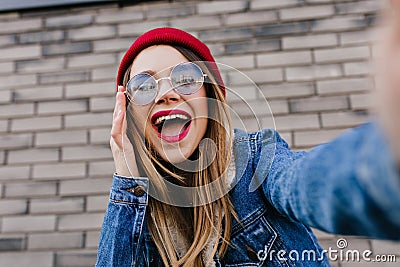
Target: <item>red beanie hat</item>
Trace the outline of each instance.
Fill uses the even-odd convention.
[[[117,75],[117,86],[122,85],[125,73],[130,66],[137,55],[144,49],[154,45],[176,45],[184,47],[192,51],[204,61],[209,62],[208,66],[213,74],[224,95],[225,95],[225,89],[223,81],[214,59],[210,52],[209,48],[201,41],[185,31],[173,28],[156,28],[145,33],[138,38],[136,40],[130,47],[125,54],[120,64]]]

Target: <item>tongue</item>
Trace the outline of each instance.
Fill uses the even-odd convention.
[[[165,122],[162,127],[161,134],[164,136],[177,136],[184,131],[185,127],[185,123],[181,120],[171,120]]]

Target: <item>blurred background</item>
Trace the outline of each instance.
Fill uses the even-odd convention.
[[[370,32],[385,1],[377,0],[240,0],[218,1],[150,1],[40,0],[22,1],[0,0],[0,266],[60,267],[91,266],[95,263],[98,239],[114,167],[108,143],[114,100],[116,71],[122,54],[140,34],[154,27],[171,26],[187,30],[208,44],[217,61],[234,67],[248,75],[262,90],[257,90],[230,72],[223,72],[227,84],[255,107],[262,127],[271,127],[269,113],[265,105],[256,105],[268,99],[279,131],[293,149],[308,149],[333,138],[348,128],[358,125],[368,120],[368,108],[371,104],[370,93],[375,84],[369,76],[370,70],[369,60],[374,53],[373,38]],[[347,238],[349,249],[372,250],[374,255],[384,254],[397,256],[397,263],[377,263],[332,261],[332,266],[399,266],[400,244],[360,238]],[[249,130],[256,128],[250,112],[240,103],[228,96],[228,100],[239,113]],[[337,248],[338,237],[315,231],[323,248]]]

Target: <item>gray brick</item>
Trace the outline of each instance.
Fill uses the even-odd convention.
[[[9,103],[10,103],[12,98],[12,94],[10,90],[3,90],[5,91],[0,91],[0,104]]]
[[[61,267],[77,267],[90,266],[94,266],[96,262],[96,255],[97,255],[96,251],[84,251],[80,252],[57,252],[56,257],[56,266]]]
[[[319,79],[324,78],[331,78],[338,77],[342,75],[342,70],[340,64],[333,64],[331,65],[316,65],[300,67],[292,67],[286,68],[286,77],[288,81],[303,81]]]
[[[173,19],[171,22],[171,27],[173,27],[185,30],[206,30],[221,27],[222,23],[220,18],[215,16],[189,16],[191,17],[179,18]]]
[[[365,18],[360,16],[361,17],[336,17],[328,19],[314,21],[311,27],[312,31],[340,31],[356,29],[365,27],[366,26],[366,22]]]
[[[29,179],[30,175],[30,167],[28,166],[1,166],[0,169],[0,180],[8,180],[13,181],[21,179]]]
[[[243,69],[254,68],[255,66],[255,60],[253,55],[236,55],[234,56],[228,56],[216,58],[216,61],[219,63],[225,64],[231,67],[238,69]]]
[[[181,16],[187,16],[194,15],[196,11],[194,5],[190,3],[188,4],[182,2],[177,4],[169,3],[164,3],[154,4],[151,8],[147,10],[146,15],[147,18],[157,18],[155,19],[172,17],[173,18]]]
[[[32,75],[31,74],[27,75],[11,75],[0,77],[0,90],[5,89],[17,88],[30,86],[31,87],[35,85],[37,80],[36,75]]]
[[[0,132],[4,132],[8,131],[8,120],[0,120]]]
[[[116,29],[114,26],[104,25],[102,26],[93,26],[82,28],[69,30],[68,33],[68,37],[72,40],[86,40],[101,39],[106,38],[115,37],[116,33]]]
[[[54,85],[50,86],[41,86],[29,89],[22,89],[14,90],[14,99],[17,101],[34,101],[38,100],[42,101],[47,100],[61,99],[62,97],[63,91],[62,86],[57,85]]]
[[[232,85],[250,84],[248,83],[251,82],[247,79],[250,78],[250,80],[259,83],[274,82],[283,81],[283,73],[282,69],[256,69],[258,70],[247,71],[243,72],[249,77],[248,78],[240,74],[237,73],[237,72],[229,74],[229,79]]]
[[[1,63],[0,64],[0,73],[4,74],[6,73],[10,73],[14,72],[14,63],[12,62],[3,62]]]
[[[122,51],[126,51],[130,46],[133,43],[134,39],[132,38],[112,38],[114,39],[105,40],[101,40],[93,41],[93,48],[94,52],[105,52]],[[126,26],[126,30],[133,30],[130,28],[135,27],[130,24],[129,24],[129,26]],[[122,29],[120,29],[124,24],[120,25],[119,32]]]
[[[139,21],[144,19],[144,12],[140,10],[136,10],[134,11],[130,10],[124,11],[124,9],[120,10],[122,11],[118,10],[118,12],[106,12],[98,14],[95,18],[96,23],[118,23],[132,21]]]
[[[59,157],[58,149],[31,149],[27,150],[21,150],[9,151],[8,154],[8,163],[30,163],[37,162],[58,161]]]
[[[53,116],[51,117],[38,117],[19,119],[13,119],[11,122],[11,131],[15,132],[20,131],[29,131],[48,130],[52,130],[61,129],[62,124],[61,120],[61,116]]]
[[[10,215],[25,214],[27,211],[27,201],[25,200],[0,200],[0,215]]]
[[[337,94],[349,92],[357,92],[364,91],[362,92],[368,91],[372,89],[372,81],[368,78],[354,78],[350,79],[331,80],[327,81],[318,81],[317,84],[317,90],[318,94],[324,95],[325,94]]]
[[[312,62],[311,52],[309,51],[298,51],[294,52],[283,52],[257,55],[257,66],[263,67],[278,66],[285,66],[303,64],[308,64]]]
[[[80,230],[97,229],[101,228],[102,223],[104,215],[104,213],[85,213],[87,214],[83,214],[63,215],[59,216],[58,225],[58,229],[61,230]]]
[[[90,105],[90,111],[113,111],[115,104],[115,97],[113,96],[109,97],[94,97],[90,98],[90,102],[89,107]]]
[[[39,83],[42,84],[60,83],[75,82],[84,82],[89,80],[89,72],[87,71],[83,71],[65,72],[66,71],[59,73],[52,73],[40,74],[39,77]]]
[[[261,86],[261,89],[263,93],[268,99],[273,98],[301,97],[308,96],[315,94],[314,93],[314,87],[313,83],[286,83],[277,85],[273,84],[273,85],[269,84]]]
[[[87,143],[87,132],[84,130],[72,130],[68,131],[61,131],[51,132],[37,133],[36,136],[36,141],[35,145],[38,147],[47,146],[49,146],[74,145],[85,144]]]
[[[383,8],[384,1],[375,1],[371,0],[369,1],[362,1],[346,3],[337,4],[336,7],[338,15],[339,14],[355,14],[353,13],[360,14],[367,14],[379,11]]]
[[[297,0],[288,0],[272,1],[258,0],[255,0],[251,1],[250,7],[252,10],[263,9],[272,9],[290,6],[295,6],[299,4],[299,1]]]
[[[91,212],[96,211],[100,211],[105,212],[109,199],[108,195],[104,194],[105,195],[97,196],[88,196],[87,199],[87,211]]]
[[[334,7],[331,5],[320,5],[318,6],[313,6],[299,7],[287,9],[281,9],[280,12],[280,19],[283,20],[300,20],[309,19],[322,18],[332,16],[335,12]]]
[[[268,40],[261,40],[257,39],[259,40],[255,40],[240,42],[230,43],[226,44],[226,49],[225,49],[227,54],[243,53],[260,52],[275,51],[280,50],[281,44],[280,40],[276,39]]]
[[[345,74],[346,76],[355,75],[368,75],[371,71],[371,66],[369,62],[367,61],[363,61],[359,62],[355,62],[345,63],[344,66]]]
[[[34,266],[47,267],[53,267],[53,252],[27,252],[25,251],[21,253],[11,252],[4,253],[0,253],[0,261],[3,266],[12,267],[30,267]]]
[[[33,170],[32,179],[52,179],[75,178],[81,178],[85,176],[86,172],[86,164],[82,162],[83,163],[66,163],[48,164],[34,165]]]
[[[226,16],[224,22],[225,25],[229,26],[250,25],[265,24],[269,23],[274,22],[277,20],[277,16],[276,12],[272,12],[271,11],[267,12],[248,12],[244,13],[232,14]]]
[[[333,127],[353,127],[363,123],[367,121],[368,117],[364,112],[340,112],[336,113],[331,113],[321,114],[322,121],[322,125],[324,128]]]
[[[200,3],[197,6],[199,15],[200,14],[213,14],[228,13],[244,11],[247,7],[247,5],[246,1],[218,1],[214,2],[210,2]]]
[[[112,114],[111,112],[108,112],[104,113],[90,113],[86,114],[70,115],[66,115],[65,118],[65,127],[68,128],[72,128],[77,127],[84,128],[100,126],[111,126],[112,120]]]
[[[84,198],[80,197],[66,197],[62,198],[57,198],[35,199],[30,200],[30,212],[34,214],[36,213],[45,214],[47,213],[52,214],[61,214],[65,213],[84,212],[84,204],[85,206]]]
[[[25,45],[23,46],[16,46],[8,48],[2,48],[1,50],[2,56],[2,61],[9,60],[27,59],[32,58],[39,58],[41,55],[40,45]]]
[[[342,45],[363,44],[367,44],[372,41],[372,35],[370,32],[366,31],[354,31],[352,32],[348,32],[340,33],[340,42]]]
[[[39,103],[38,106],[38,114],[42,115],[45,114],[62,114],[75,113],[79,113],[86,112],[88,108],[88,105],[86,100],[70,100],[68,101],[61,101],[47,102]]]
[[[0,47],[6,46],[10,45],[15,44],[16,40],[14,35],[2,35],[4,36],[0,36]]]
[[[47,231],[51,231],[55,229],[56,216],[51,215],[45,215],[41,216],[29,216],[7,217],[3,217],[2,230],[4,232],[14,232]]]
[[[0,236],[0,252],[3,253],[5,253],[2,251],[20,251],[24,250],[25,246],[25,238],[20,236],[14,236],[10,235],[12,236]]]
[[[55,27],[67,27],[80,26],[87,25],[91,24],[93,19],[92,15],[86,14],[77,14],[79,15],[60,16],[47,18],[45,22],[46,27],[50,28]]]
[[[4,135],[0,135],[0,149],[25,148],[32,146],[32,134],[8,134]]]
[[[111,185],[112,179],[108,177],[104,178],[94,178],[90,179],[72,180],[66,180],[60,182],[60,195],[65,196],[81,195],[102,194],[107,194],[109,191]]]
[[[27,182],[23,183],[12,183],[6,184],[5,189],[5,196],[8,197],[22,197],[45,196],[51,196],[56,194],[57,186],[58,185],[54,182]]]
[[[91,129],[90,132],[90,143],[93,144],[108,144],[110,140],[110,128],[107,128],[103,129]]]
[[[342,130],[322,130],[318,131],[314,131],[296,132],[294,134],[294,143],[296,147],[309,147],[328,142],[335,138],[336,137],[344,131]]]
[[[109,146],[81,146],[77,147],[66,147],[62,148],[62,159],[65,160],[82,160],[103,159],[107,159],[111,158],[111,152],[109,148]]]
[[[373,249],[375,255],[386,255],[390,254],[391,255],[395,255],[400,256],[400,246],[399,242],[390,241],[380,240],[372,240],[372,251]]]
[[[100,232],[98,231],[88,231],[86,232],[85,247],[88,248],[93,248],[97,249],[98,244],[99,242]]]
[[[28,249],[62,249],[81,248],[83,245],[83,233],[45,233],[43,234],[35,234],[29,235],[28,240]]]
[[[241,40],[245,39],[250,38],[253,36],[252,31],[248,28],[239,28],[237,29],[226,29],[210,30],[205,32],[201,32],[200,35],[200,39],[207,42],[214,41],[220,41],[237,40]]]
[[[308,35],[304,36],[288,37],[283,37],[282,40],[282,47],[285,49],[306,48],[315,48],[319,47],[336,46],[338,42],[335,34],[328,33],[330,34]]]
[[[313,112],[333,110],[339,110],[348,109],[349,105],[348,100],[346,96],[335,96],[333,97],[315,97],[303,99],[290,100],[290,108],[291,112]]]
[[[257,37],[264,37],[275,36],[292,34],[297,33],[304,33],[308,31],[310,26],[309,22],[296,22],[294,23],[286,23],[274,25],[258,26],[255,29],[255,33]]]
[[[92,54],[90,55],[78,56],[70,57],[68,60],[68,68],[83,67],[88,67],[92,68],[100,66],[109,65],[115,65],[117,62],[115,54],[98,54],[96,55]]]
[[[363,47],[359,47],[339,48],[331,49],[315,50],[314,53],[315,58],[316,62],[340,62],[354,60],[365,59],[369,59],[370,55],[369,47],[365,46],[361,46]]]
[[[280,116],[276,116],[274,117],[277,129],[278,130],[286,131],[289,130],[314,129],[318,129],[319,127],[319,122],[318,115],[314,114],[308,114],[306,115],[296,115]],[[272,122],[270,118],[264,118],[266,119],[262,119],[262,123],[263,127],[266,127],[273,128],[273,125],[271,125],[271,121]]]
[[[56,44],[44,45],[43,48],[43,55],[47,56],[54,55],[74,54],[79,53],[87,53],[92,51],[92,47],[90,42],[79,42],[75,43],[70,43]]]
[[[115,66],[111,66],[113,67],[104,67],[93,69],[92,70],[91,75],[92,79],[94,82],[103,81],[107,81],[114,80],[116,77],[117,67]],[[114,85],[115,87],[115,82]]]
[[[92,177],[100,176],[101,177],[111,177],[115,168],[114,162],[111,160],[107,161],[103,161],[91,162],[89,164],[89,176]]]
[[[245,85],[243,86],[234,86],[234,88],[232,88],[226,87],[226,97],[228,104],[232,109],[236,103],[237,102],[242,102],[260,100],[259,97],[259,89],[257,86],[251,85],[247,86]]]
[[[37,30],[41,28],[42,26],[42,21],[39,17],[34,19],[21,19],[14,21],[0,21],[0,32],[1,34],[6,33],[27,32],[25,31]]]
[[[150,21],[138,22],[126,24],[122,24],[118,25],[118,32],[120,36],[138,36],[150,30],[155,28],[164,27],[168,26],[168,23],[165,21],[160,21],[156,20],[158,21]],[[125,46],[123,50],[126,51],[126,50],[129,46],[130,45],[126,46]],[[131,43],[135,40],[131,38],[130,38],[130,43]]]
[[[26,61],[17,61],[16,64],[16,68],[17,72],[22,72],[22,73],[26,72],[33,73],[38,73],[52,71],[58,70],[62,70],[64,67],[65,62],[65,58],[51,58],[47,59],[32,60]]]
[[[65,39],[65,36],[64,31],[58,31],[47,31],[28,33],[24,33],[19,35],[18,38],[18,42],[22,44],[31,43],[40,43],[56,41],[61,41]]]
[[[372,98],[370,94],[351,94],[350,97],[351,109],[354,110],[364,110],[372,107],[373,103]]]
[[[267,116],[271,115],[271,113],[268,107],[265,103],[266,102],[261,100],[258,100],[254,101],[249,101],[236,103],[232,106],[232,110],[242,118],[243,117],[250,117],[254,118],[255,115],[258,118]],[[286,112],[287,110],[287,102],[286,104]]]
[[[110,96],[115,95],[115,90],[116,86],[114,81],[106,81],[108,82],[87,83],[83,83],[71,85],[66,85],[66,97],[69,98],[79,98],[95,96]]]
[[[33,115],[34,111],[34,105],[32,104],[9,104],[5,105],[0,105],[0,118],[11,118],[25,116],[29,116]]]

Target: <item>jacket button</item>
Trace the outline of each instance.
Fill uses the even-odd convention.
[[[132,193],[136,196],[139,197],[143,196],[146,192],[145,188],[143,186],[139,185],[136,186],[132,188],[128,189],[127,190],[127,191]]]

